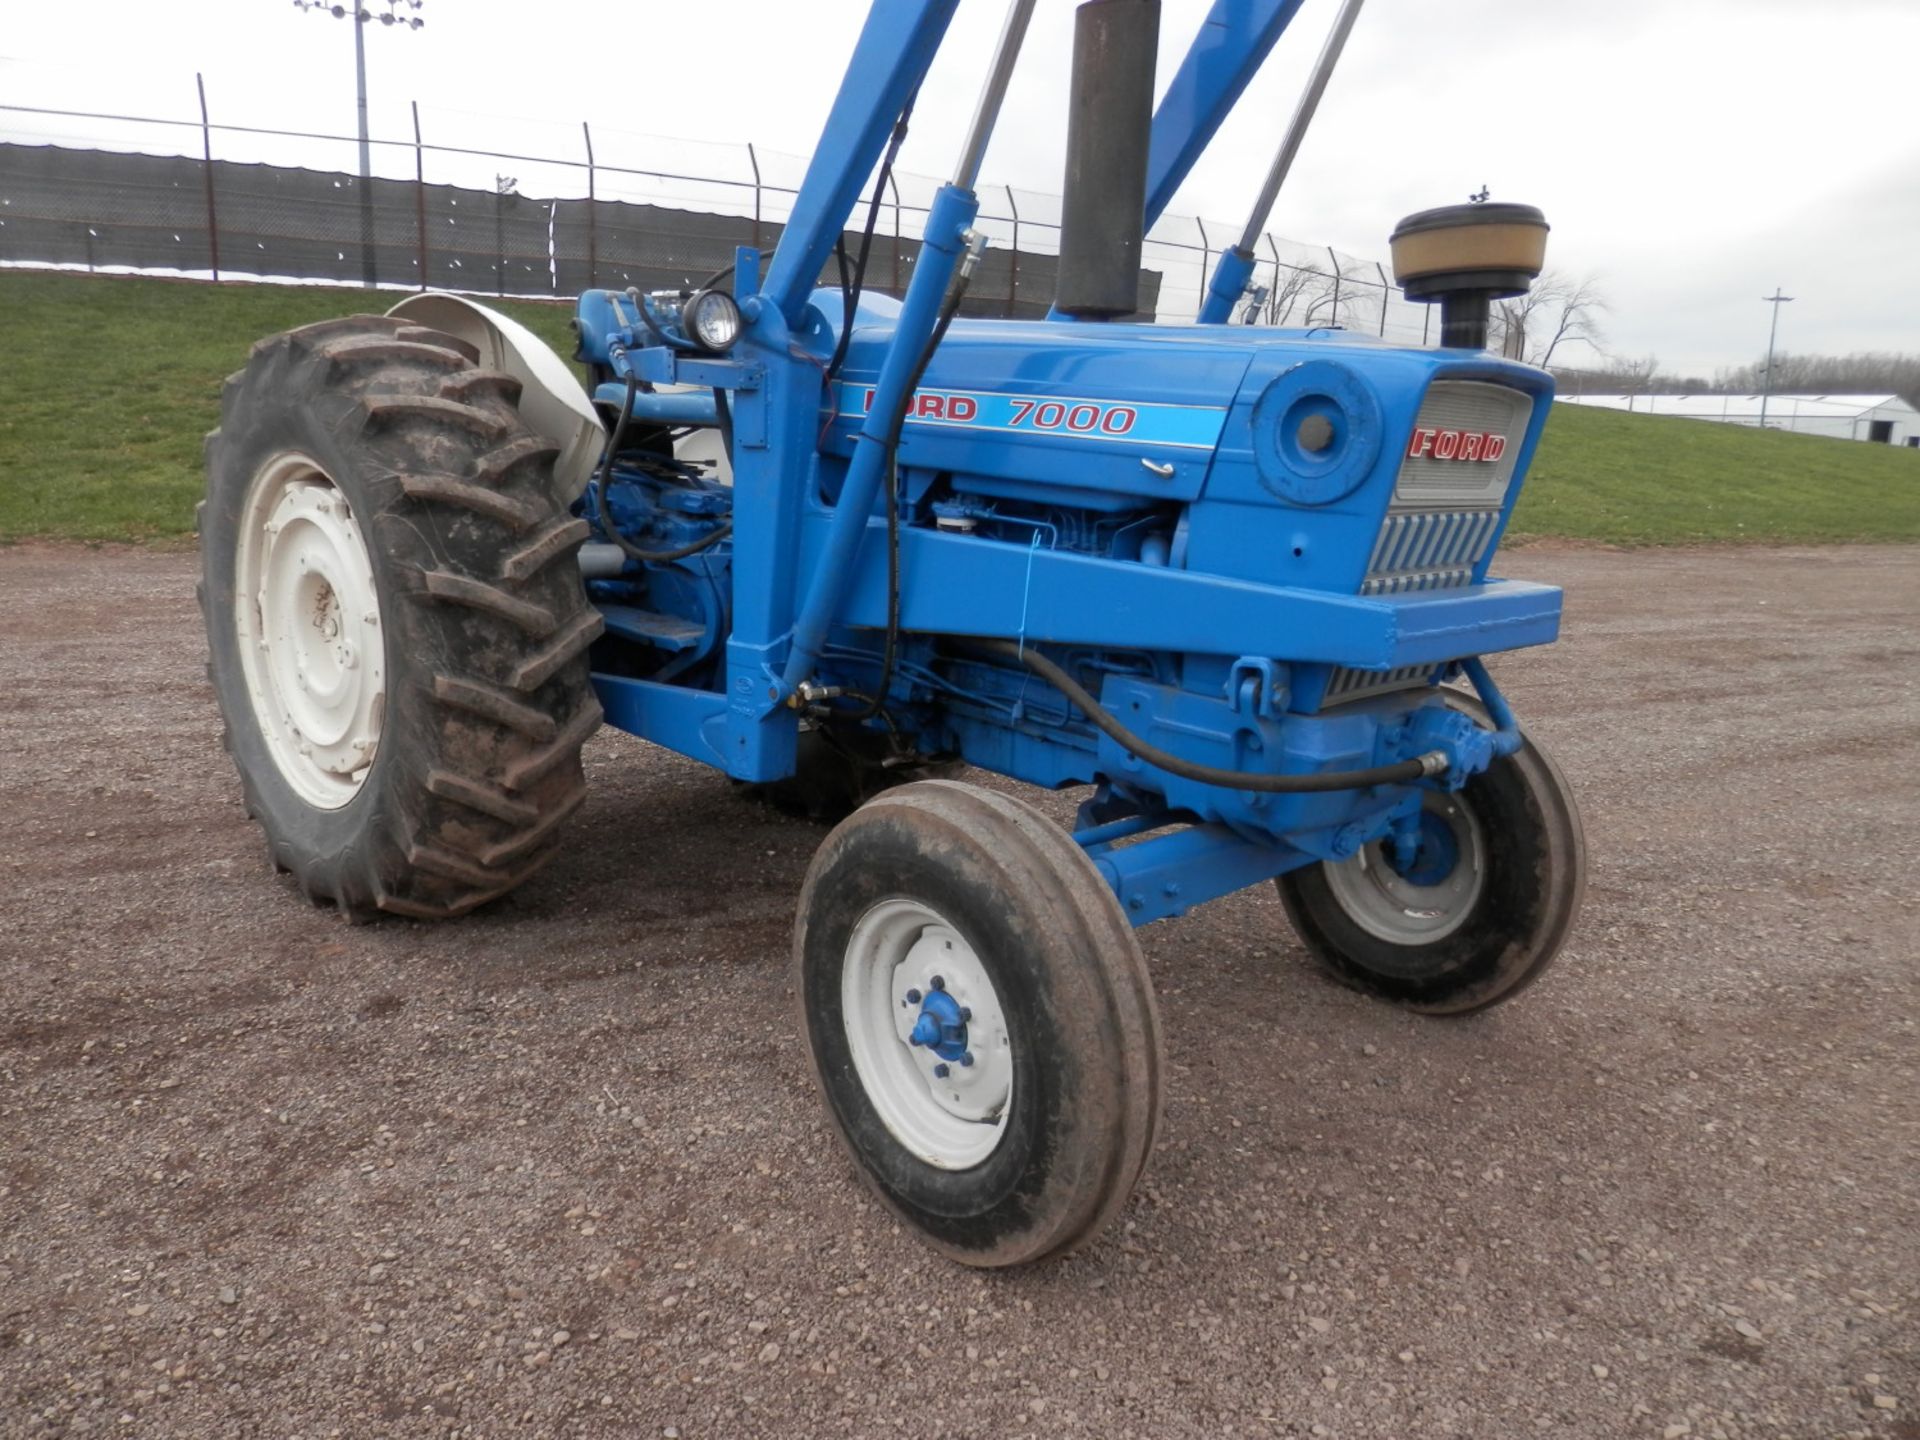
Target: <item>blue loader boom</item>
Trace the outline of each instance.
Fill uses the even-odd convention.
[[[954,176],[936,195],[903,297],[867,292],[864,248],[844,287],[817,284],[885,177],[958,0],[891,0],[873,5],[780,244],[680,293],[586,292],[575,316],[586,392],[524,330],[468,302],[436,294],[258,346],[209,444],[207,609],[216,683],[253,810],[307,891],[355,913],[458,914],[508,889],[559,848],[562,822],[584,793],[578,751],[600,719],[832,820],[800,898],[794,957],[800,1024],[831,1119],[863,1177],[931,1246],[969,1265],[1022,1264],[1089,1242],[1124,1204],[1151,1151],[1161,1083],[1159,1020],[1133,928],[1271,879],[1307,949],[1344,984],[1428,1014],[1461,1014],[1512,997],[1562,948],[1584,888],[1584,841],[1565,779],[1515,720],[1486,658],[1557,637],[1561,593],[1489,573],[1553,398],[1549,375],[1485,353],[1488,306],[1538,275],[1547,226],[1530,206],[1478,204],[1421,212],[1394,232],[1395,269],[1409,296],[1442,306],[1442,348],[1406,349],[1337,330],[1231,326],[1261,229],[1361,5],[1345,0],[1240,244],[1223,252],[1192,325],[1135,321],[1141,241],[1301,6],[1301,0],[1218,0],[1155,110],[1156,0],[1090,0],[1077,10],[1059,299],[1046,320],[968,319],[963,302],[983,248],[974,184],[1034,3],[1015,0]],[[952,779],[963,765],[1082,797],[1071,834],[1012,796]]]

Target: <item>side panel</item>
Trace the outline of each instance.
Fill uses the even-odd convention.
[[[923,380],[898,452],[903,465],[954,473],[956,489],[971,489],[966,476],[1054,487],[1075,493],[1074,503],[1102,509],[1158,501],[1191,501],[1201,492],[1229,407],[1253,352],[1248,346],[1172,344],[1152,327],[956,321]],[[889,331],[858,331],[824,448],[835,456],[850,456],[882,347],[867,337]]]

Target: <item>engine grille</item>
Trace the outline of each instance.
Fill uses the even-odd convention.
[[[1464,588],[1492,547],[1521,442],[1532,414],[1532,397],[1504,387],[1475,382],[1440,382],[1429,388],[1416,424],[1427,428],[1472,430],[1505,435],[1509,443],[1499,461],[1493,464],[1446,462],[1418,455],[1404,458],[1392,503],[1380,529],[1359,593],[1367,597]],[[1330,676],[1322,703],[1334,704],[1425,683],[1437,667],[1417,664],[1385,672],[1338,668]]]
[[[1419,683],[1423,683],[1436,667],[1430,664],[1404,667],[1384,672],[1352,669],[1345,667],[1336,668],[1330,677],[1322,701],[1324,706],[1388,692]]]
[[[1364,595],[1394,594],[1461,587],[1469,583],[1475,566],[1485,557],[1499,523],[1499,509],[1463,511],[1418,511],[1389,513],[1382,525],[1360,593]]]

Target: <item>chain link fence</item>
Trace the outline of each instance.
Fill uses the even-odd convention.
[[[0,103],[0,264],[60,266],[105,271],[430,288],[525,298],[568,298],[589,287],[671,288],[694,283],[730,263],[737,245],[774,248],[805,171],[804,158],[759,148],[597,134],[583,121],[576,153],[493,150],[429,137],[415,105],[411,138],[373,138],[372,177],[360,178],[353,137],[213,120],[201,87],[199,118],[117,114]],[[1253,284],[1235,323],[1344,328],[1410,344],[1431,343],[1431,308],[1405,300],[1378,262],[1264,235]],[[993,241],[969,292],[968,313],[1033,319],[1047,313],[1056,286],[1061,203],[1058,195],[985,185],[979,224]],[[1211,267],[1238,228],[1192,217],[1166,216],[1151,230],[1143,250],[1140,312],[1159,321],[1187,321],[1197,312]],[[868,284],[896,295],[904,289],[938,180],[899,172],[882,194]],[[623,164],[609,152],[637,147],[691,161],[682,165]],[[549,121],[532,128],[547,142],[564,132]],[[838,281],[831,261],[822,283]]]

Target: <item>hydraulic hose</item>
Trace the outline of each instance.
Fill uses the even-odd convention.
[[[1063,668],[1034,649],[999,639],[968,638],[965,643],[974,650],[1017,662],[1051,685],[1085,713],[1089,721],[1126,751],[1171,775],[1227,789],[1265,793],[1319,793],[1410,782],[1446,772],[1451,762],[1444,752],[1436,751],[1405,761],[1360,770],[1293,775],[1238,771],[1191,762],[1164,751],[1129,731]]]
[[[956,277],[944,300],[939,319],[917,363],[906,392],[907,400],[891,418],[885,442],[888,455],[886,477],[886,536],[888,547],[888,610],[880,677],[872,696],[864,698],[861,708],[844,718],[862,720],[878,715],[885,719],[883,707],[891,685],[897,659],[901,586],[900,565],[898,487],[896,455],[908,408],[932,359],[961,306],[970,283],[970,273],[964,269]]]
[[[688,557],[710,548],[731,533],[733,522],[729,518],[706,535],[685,545],[664,551],[649,551],[635,545],[621,534],[612,516],[608,495],[614,459],[630,422],[639,383],[629,376],[621,411],[608,443],[594,488],[597,513],[603,529],[613,543],[628,557],[644,563],[664,563]]]
[[[841,269],[844,315],[840,336],[826,371],[828,385],[837,377],[845,359],[850,342],[860,296],[863,291],[878,216],[897,156],[905,139],[918,91],[908,99],[896,120],[887,151],[880,167],[866,217],[857,262],[853,268],[851,280],[847,277],[847,259],[843,234],[837,244]]]

